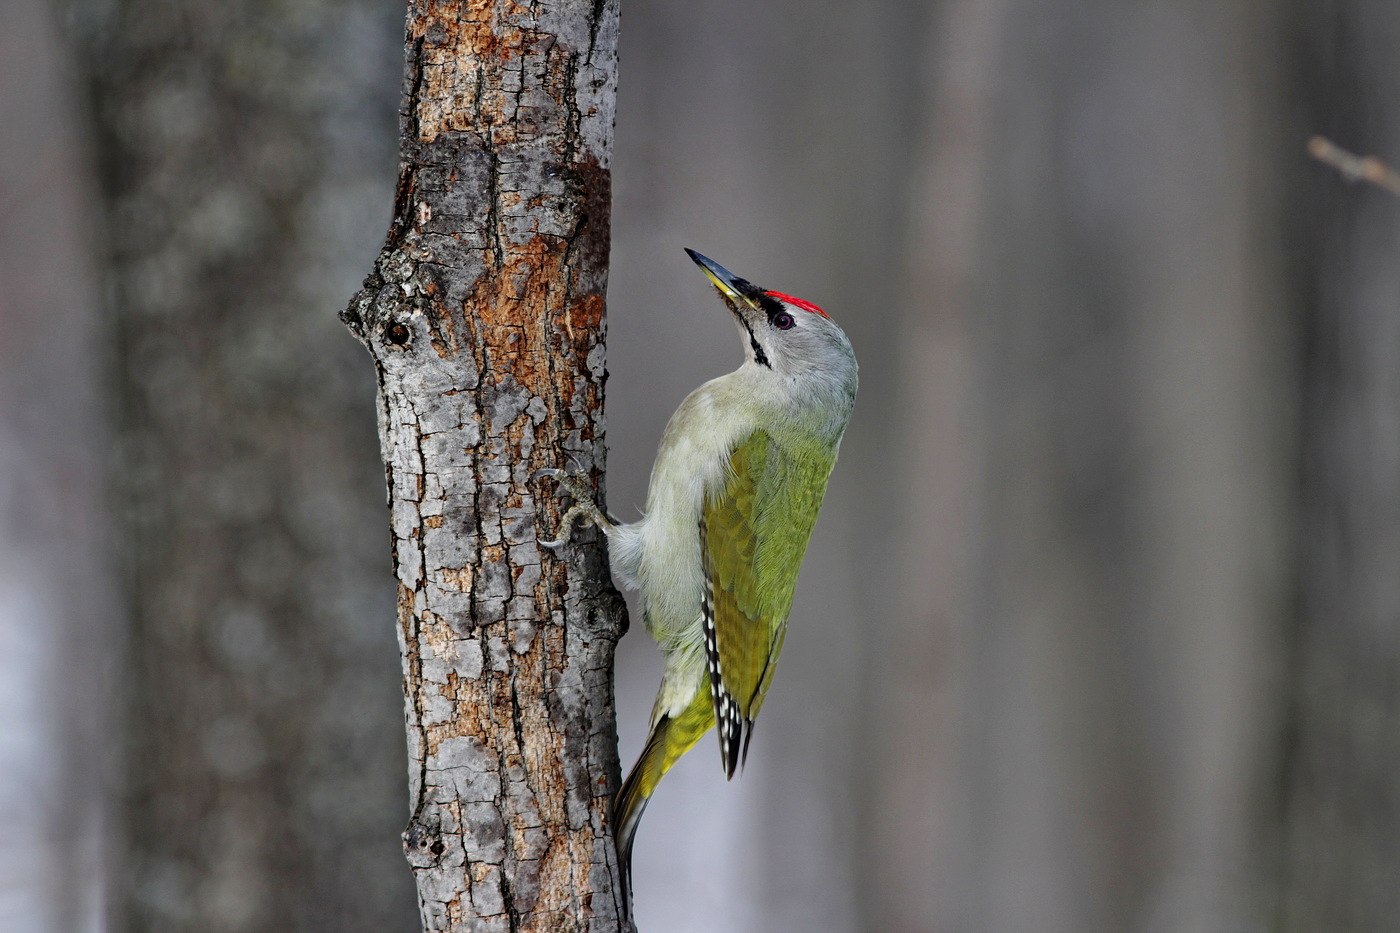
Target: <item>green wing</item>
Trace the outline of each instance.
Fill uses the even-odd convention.
[[[732,477],[721,493],[705,505],[700,526],[706,578],[702,609],[710,684],[724,767],[731,777],[745,755],[753,724],[765,696],[784,637],[798,571],[825,492],[835,453],[827,448],[781,448],[766,432],[758,431],[736,447],[731,456]]]

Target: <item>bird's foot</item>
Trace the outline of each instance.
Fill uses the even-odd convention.
[[[593,499],[588,480],[589,474],[581,469],[571,456],[571,470],[548,468],[538,470],[531,476],[532,482],[547,477],[556,480],[574,502],[561,517],[560,536],[554,540],[538,540],[541,546],[554,550],[561,548],[571,540],[576,521],[583,519],[605,531],[614,524]]]

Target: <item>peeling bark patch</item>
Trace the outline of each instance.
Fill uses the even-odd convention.
[[[473,577],[472,567],[464,567],[460,568],[443,568],[439,574],[445,584],[461,592],[471,593]]]
[[[558,524],[558,505],[528,482],[533,471],[575,458],[601,476],[603,353],[617,3],[525,4],[502,0],[412,0],[407,23],[402,173],[393,223],[374,272],[342,317],[375,359],[380,389],[380,433],[388,483],[409,738],[412,818],[404,836],[426,930],[557,931],[623,929],[617,867],[608,825],[610,798],[618,780],[612,688],[612,650],[625,625],[623,605],[608,581],[605,552],[595,543],[578,549],[566,564],[536,544],[536,528]]]

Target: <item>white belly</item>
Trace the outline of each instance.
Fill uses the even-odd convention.
[[[727,483],[731,451],[755,430],[752,375],[743,369],[707,383],[686,398],[667,424],[652,471],[645,516],[636,523],[616,526],[609,534],[610,560],[614,571],[626,585],[641,591],[646,627],[666,655],[667,677],[654,714],[678,714],[699,688],[705,671],[700,607],[704,582],[699,530],[705,499]]]
[[[610,553],[614,567],[624,581],[640,590],[645,607],[647,628],[664,649],[673,650],[700,638],[700,605],[703,582],[699,527],[704,501],[728,480],[729,457],[734,447],[753,432],[753,421],[743,400],[749,391],[743,370],[704,384],[684,400],[666,427],[652,471],[645,515],[639,522],[619,528],[610,541]]]

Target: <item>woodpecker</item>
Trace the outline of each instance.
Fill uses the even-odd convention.
[[[744,360],[737,370],[703,384],[683,401],[666,427],[652,470],[644,518],[632,523],[616,522],[593,502],[580,475],[558,470],[539,471],[559,481],[574,501],[562,518],[561,538],[541,544],[562,548],[580,518],[597,526],[606,536],[613,573],[624,585],[640,591],[644,622],[665,656],[665,667],[645,746],[613,803],[614,828],[626,888],[630,890],[631,851],[641,814],[664,774],[713,726],[717,726],[722,766],[729,779],[746,759],[754,722],[769,688],[784,639],[799,569],[824,496],[857,391],[857,364],[851,344],[841,328],[817,304],[751,284],[696,251],[687,249],[731,312],[744,346]]]

